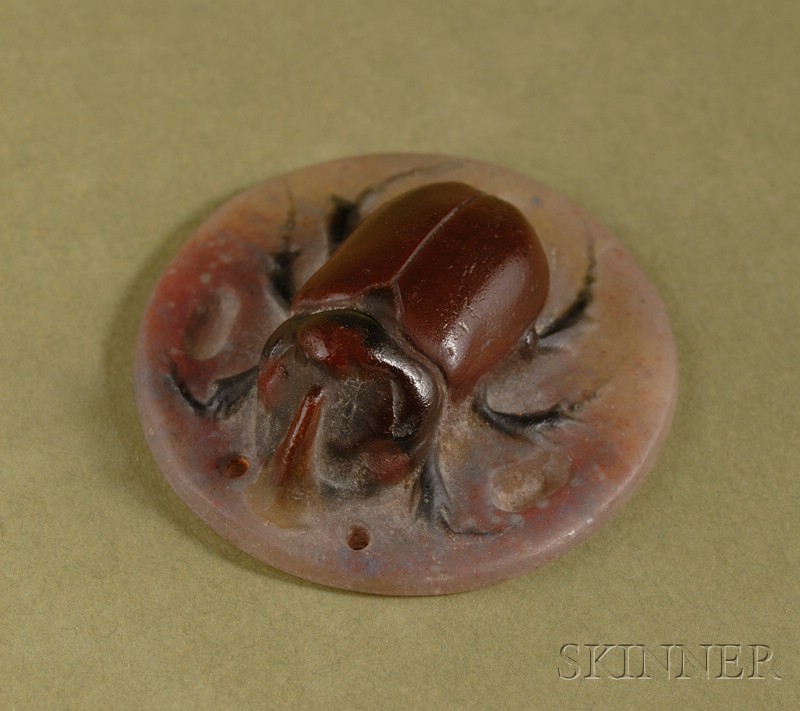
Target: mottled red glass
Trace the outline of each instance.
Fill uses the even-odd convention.
[[[386,594],[432,594],[470,589],[532,570],[586,537],[629,496],[649,468],[665,436],[674,406],[677,381],[675,350],[664,309],[653,287],[619,243],[588,215],[546,186],[497,166],[438,156],[388,155],[349,159],[304,169],[252,188],[221,208],[186,245],[161,278],[145,314],[137,352],[137,393],[146,436],[165,475],[184,500],[217,531],[265,562],[323,584]]]

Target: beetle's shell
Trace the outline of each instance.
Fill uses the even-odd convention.
[[[291,307],[294,313],[335,308],[356,308],[372,314],[381,321],[393,320],[397,330],[443,370],[452,395],[457,399],[471,393],[478,379],[515,349],[523,332],[532,326],[548,295],[548,261],[533,229],[517,207],[460,182],[430,184],[400,196],[372,214],[298,291]]]

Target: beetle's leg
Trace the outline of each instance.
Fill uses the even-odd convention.
[[[547,428],[560,426],[567,422],[576,420],[575,414],[589,401],[596,396],[596,391],[592,391],[584,399],[577,401],[563,401],[545,409],[533,412],[521,413],[506,413],[493,409],[486,400],[484,392],[479,393],[473,402],[473,409],[485,422],[509,436],[529,438],[536,434],[544,435]]]
[[[332,254],[362,220],[364,207],[368,207],[371,202],[396,183],[406,179],[457,167],[462,161],[454,160],[427,166],[418,166],[411,169],[390,175],[377,183],[364,189],[352,201],[332,194],[333,208],[328,218],[328,252]]]
[[[497,534],[501,533],[512,527],[514,524],[507,524],[490,529],[484,530],[477,526],[473,525],[461,526],[451,520],[451,515],[449,510],[444,509],[441,513],[438,520],[445,528],[453,533],[460,534],[464,534],[477,536]]]
[[[419,499],[416,512],[416,517],[442,523],[446,520],[446,513],[451,502],[450,498],[444,483],[436,454],[432,451],[425,461],[418,481],[419,493]]]
[[[294,264],[300,253],[300,249],[294,245],[294,234],[296,227],[296,218],[297,212],[293,196],[287,187],[287,195],[289,202],[289,209],[282,227],[282,235],[280,241],[280,247],[269,255],[267,274],[274,292],[284,312],[284,316],[288,316],[291,303],[297,288],[294,278]]]
[[[456,534],[485,535],[500,533],[508,528],[508,525],[489,530],[483,530],[473,525],[461,526],[453,519],[451,499],[444,483],[436,454],[431,452],[423,466],[418,483],[420,496],[415,516],[437,524]]]
[[[332,254],[353,230],[360,220],[360,208],[357,200],[354,202],[333,194],[333,208],[328,218],[327,232],[328,242],[328,253]]]
[[[219,420],[229,417],[237,412],[253,389],[257,379],[258,364],[244,371],[231,376],[218,379],[213,383],[211,396],[205,402],[195,396],[173,367],[172,380],[185,400],[199,416]],[[296,289],[294,281],[293,268],[296,259],[300,253],[299,249],[293,246],[293,235],[296,224],[296,209],[293,197],[287,186],[289,209],[282,228],[282,235],[279,248],[267,256],[267,275],[276,304],[281,309],[284,318],[288,317],[291,303]]]
[[[177,374],[173,372],[172,377],[176,386],[183,397],[196,413],[202,417],[218,420],[224,419],[234,414],[242,405],[252,390],[256,382],[259,366],[255,366],[238,374],[215,381],[212,394],[206,401],[199,400],[191,393],[186,385],[178,379]]]
[[[275,293],[279,298],[284,311],[288,316],[289,306],[296,290],[293,277],[293,266],[296,259],[299,255],[299,250],[290,248],[287,240],[283,249],[272,254],[269,270],[269,276]]]
[[[530,359],[536,351],[547,348],[545,340],[579,323],[584,316],[593,298],[593,286],[596,280],[596,260],[594,250],[594,242],[589,239],[587,247],[587,266],[582,285],[572,302],[558,315],[547,324],[539,329],[534,325],[524,334],[521,346],[522,356]]]
[[[216,380],[213,384],[212,394],[205,402],[194,396],[173,367],[172,380],[185,400],[199,416],[220,420],[231,416],[239,409],[254,386],[257,378],[258,364],[242,372]],[[292,210],[286,222],[288,228],[283,240],[283,248],[269,255],[268,270],[268,278],[271,282],[274,299],[284,318],[288,317],[290,304],[294,294],[294,285],[292,269],[294,261],[300,253],[291,247],[290,229],[293,228],[294,215]]]

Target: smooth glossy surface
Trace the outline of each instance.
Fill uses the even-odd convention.
[[[296,294],[292,306],[292,312],[349,307],[395,323],[403,336],[444,372],[450,393],[462,397],[472,391],[480,378],[518,346],[521,335],[532,327],[548,295],[548,263],[538,239],[523,215],[510,204],[462,183],[436,183],[409,191],[380,208],[360,225]]]
[[[520,574],[558,555],[589,534],[627,498],[649,468],[666,433],[674,405],[677,380],[674,345],[663,307],[655,291],[624,249],[602,227],[560,195],[530,179],[496,166],[438,156],[389,155],[354,158],[304,169],[253,188],[221,208],[187,244],[158,283],[142,325],[137,354],[137,391],[145,432],[162,470],[183,499],[220,533],[265,562],[323,584],[386,594],[431,594],[469,589]]]

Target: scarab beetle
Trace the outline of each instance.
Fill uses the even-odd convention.
[[[393,154],[347,158],[278,175],[231,198],[204,221],[162,273],[145,312],[137,343],[136,392],[145,435],[164,476],[187,505],[221,535],[265,563],[318,583],[368,592],[417,595],[468,590],[519,575],[557,557],[594,531],[619,508],[642,480],[666,435],[676,399],[677,372],[674,342],[659,294],[623,246],[595,219],[554,189],[504,167],[448,156]]]
[[[443,409],[476,394],[482,379],[516,350],[531,353],[540,335],[547,337],[566,325],[587,302],[586,292],[542,335],[533,328],[548,295],[548,259],[533,228],[516,206],[460,182],[433,183],[407,192],[381,207],[355,228],[321,268],[292,297],[289,318],[270,335],[257,366],[220,382],[213,397],[205,403],[191,400],[200,413],[218,416],[233,412],[242,396],[255,386],[259,403],[268,415],[259,436],[268,461],[261,487],[270,487],[280,508],[301,508],[309,497],[363,497],[412,479],[417,490],[417,514],[459,530],[449,517],[447,496],[436,465],[435,448]],[[567,415],[562,407],[521,415],[496,413],[477,396],[474,409],[488,422],[511,436]]]

